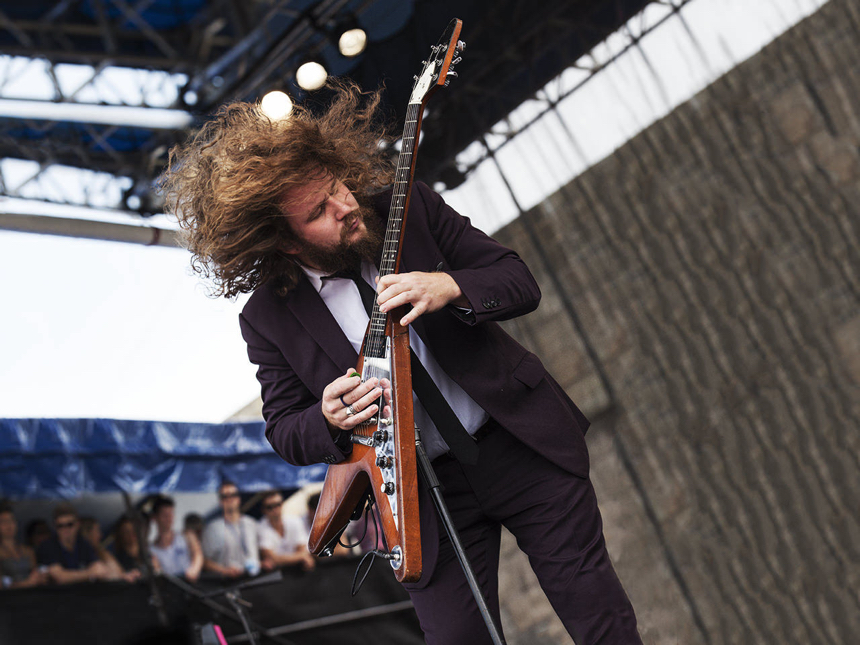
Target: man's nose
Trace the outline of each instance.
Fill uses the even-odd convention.
[[[334,197],[333,200],[335,205],[336,211],[336,216],[338,220],[344,219],[347,215],[351,214],[354,209],[347,199]]]

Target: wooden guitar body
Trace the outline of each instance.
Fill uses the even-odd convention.
[[[377,502],[376,506],[386,547],[395,557],[390,561],[399,582],[415,582],[421,577],[421,557],[415,441],[411,391],[411,370],[408,331],[395,321],[388,320],[392,330],[390,348],[390,379],[392,392],[408,392],[410,396],[392,396],[389,413],[376,418],[384,421],[360,426],[354,432],[357,438],[365,438],[370,445],[354,441],[353,452],[346,460],[328,469],[309,540],[310,553],[321,554],[328,548],[332,549],[354,511],[362,502],[369,487]],[[364,351],[356,368],[363,378],[378,375],[381,369],[377,363],[374,370],[366,370]],[[381,430],[388,436],[383,440],[373,436]],[[387,503],[378,503],[381,497]]]

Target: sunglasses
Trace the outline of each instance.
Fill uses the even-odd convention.
[[[274,510],[275,509],[280,508],[283,502],[279,502],[277,503],[272,503],[264,505],[263,508],[266,511]]]
[[[226,493],[219,495],[220,499],[225,500],[223,499],[228,499],[238,497],[241,495],[237,492],[233,492],[231,493]]]
[[[76,526],[78,522],[74,521],[70,521],[68,522],[58,523],[55,525],[57,529],[61,529],[72,528]]]

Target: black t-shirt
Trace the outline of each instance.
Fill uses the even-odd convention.
[[[140,562],[123,549],[118,549],[115,545],[112,549],[113,554],[124,571],[129,571],[140,568]]]
[[[58,563],[66,570],[78,570],[85,569],[99,558],[98,557],[93,546],[79,535],[72,551],[67,551],[60,543],[58,537],[55,535],[39,545],[37,552],[37,560],[40,565],[49,565]]]

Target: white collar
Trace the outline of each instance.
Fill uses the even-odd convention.
[[[322,278],[327,276],[328,272],[321,271],[307,266],[299,262],[299,267],[304,271],[312,285],[319,294],[322,286]]]

